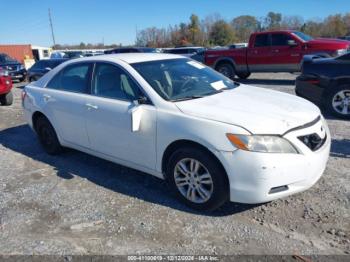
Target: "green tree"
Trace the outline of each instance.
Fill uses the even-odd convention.
[[[231,24],[233,28],[235,31],[236,36],[239,42],[240,41],[246,42],[248,41],[251,34],[252,33],[258,30],[259,26],[259,22],[257,20],[254,16],[247,15],[243,15],[237,17],[232,20]]]
[[[280,28],[282,19],[282,15],[281,13],[269,12],[266,17],[265,20],[265,25],[268,30],[275,30]]]
[[[200,43],[200,37],[201,33],[199,17],[197,15],[193,14],[192,14],[190,18],[190,23],[188,27],[189,33],[189,40],[192,44],[197,45],[201,44]]]
[[[233,43],[236,39],[235,34],[233,29],[228,23],[223,20],[219,20],[214,23],[211,30],[210,34],[210,38],[211,44],[216,45],[224,46]]]
[[[343,15],[337,14],[336,15],[332,15],[327,17],[324,22],[322,33],[322,36],[327,37],[337,37],[346,35],[346,34],[348,31],[347,25],[346,24],[342,16]]]

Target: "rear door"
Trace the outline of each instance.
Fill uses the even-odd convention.
[[[275,70],[279,72],[292,72],[299,71],[299,67],[302,56],[302,52],[301,43],[297,39],[292,37],[289,33],[276,33],[271,33],[271,60],[274,65]],[[296,45],[294,46],[288,45],[289,40],[295,41]]]
[[[273,62],[270,60],[271,56],[271,43],[270,34],[265,33],[263,34],[259,34],[255,35],[254,46],[248,48],[247,55],[247,61],[249,68],[251,72],[267,72],[272,70],[273,68]]]
[[[61,138],[68,143],[87,148],[89,147],[89,142],[86,130],[85,121],[86,110],[85,101],[88,95],[90,83],[92,67],[92,63],[77,63],[66,66],[58,73],[56,74],[42,91],[42,100],[44,104],[44,110]]]

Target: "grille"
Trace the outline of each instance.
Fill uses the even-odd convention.
[[[298,139],[306,145],[310,150],[315,151],[316,151],[322,147],[327,139],[327,134],[323,139],[317,134],[315,133],[307,135],[298,137]]]

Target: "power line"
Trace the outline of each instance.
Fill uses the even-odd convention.
[[[54,47],[56,45],[54,33],[52,21],[50,8],[48,9],[49,19],[51,30],[53,43]]]

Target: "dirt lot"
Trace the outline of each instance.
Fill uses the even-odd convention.
[[[201,254],[350,254],[350,121],[342,121],[327,117],[332,135],[332,145],[331,156],[325,173],[319,182],[309,191],[263,205],[246,205],[229,203],[213,214],[198,214],[178,203],[168,191],[163,181],[145,174],[72,150],[56,157],[46,155],[39,145],[36,136],[24,122],[20,102],[20,84],[14,88],[15,104],[9,107],[0,107],[0,254]],[[255,74],[248,79],[247,83],[294,94],[294,74]]]

